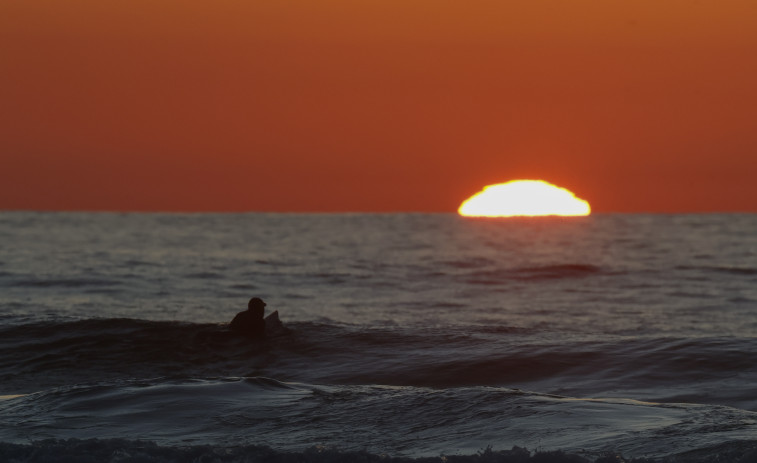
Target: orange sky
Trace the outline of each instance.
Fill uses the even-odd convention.
[[[455,211],[461,202],[487,184],[518,178],[541,178],[568,188],[591,203],[594,212],[757,211],[757,3],[753,0],[314,0],[70,0],[13,0],[0,3],[0,209],[231,211]]]

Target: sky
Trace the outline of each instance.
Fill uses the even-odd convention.
[[[591,203],[593,212],[757,212],[757,2],[751,0],[112,0],[0,0],[0,210],[217,211],[323,212],[451,212],[483,186],[515,179],[543,179],[566,188]]]

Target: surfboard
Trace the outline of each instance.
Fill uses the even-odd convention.
[[[286,334],[288,330],[279,319],[278,311],[274,311],[265,317],[265,328],[266,336],[276,336]]]

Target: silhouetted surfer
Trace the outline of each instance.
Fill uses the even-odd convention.
[[[238,313],[230,323],[230,329],[234,332],[250,338],[264,338],[266,323],[264,317],[264,313],[266,304],[261,298],[253,297],[248,303],[248,310]]]

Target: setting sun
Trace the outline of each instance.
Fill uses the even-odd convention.
[[[506,183],[489,185],[463,202],[457,211],[462,216],[481,217],[541,216],[585,216],[590,214],[590,207],[588,202],[577,197],[568,190],[541,180],[515,180]]]

